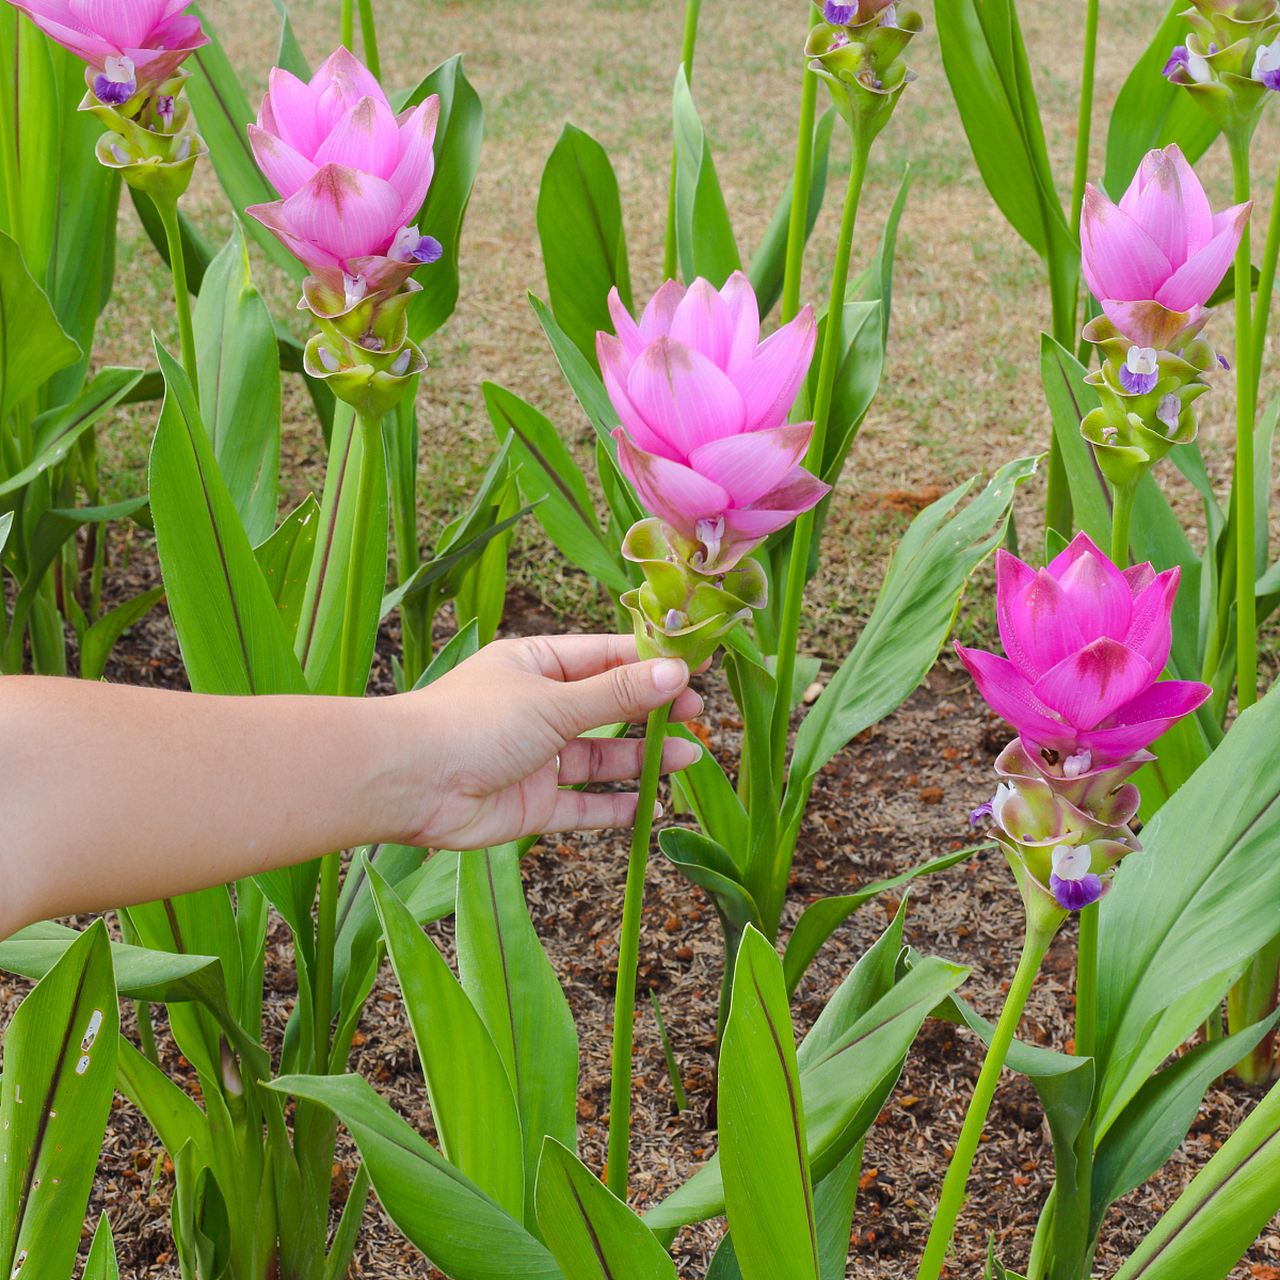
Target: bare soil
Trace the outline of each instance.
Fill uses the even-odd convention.
[[[781,941],[809,900],[859,887],[971,842],[968,813],[992,791],[991,765],[1010,732],[977,698],[965,672],[944,658],[902,708],[841,751],[820,775],[799,842]],[[715,1149],[713,1092],[716,1006],[723,956],[715,914],[708,901],[662,858],[654,845],[644,901],[636,1043],[632,1202],[641,1211],[681,1184]],[[966,1030],[929,1019],[911,1051],[900,1082],[868,1135],[847,1271],[849,1277],[903,1280],[913,1277],[943,1175],[980,1066],[983,1046]],[[522,866],[529,911],[573,1010],[581,1045],[579,1154],[597,1172],[604,1164],[617,941],[628,844],[626,833],[611,831],[552,838],[534,848]],[[1005,1073],[988,1122],[947,1275],[979,1277],[992,1231],[1003,1262],[1016,1268],[1024,1264],[1040,1206],[1052,1182],[1052,1145],[1038,1101],[1027,1080]],[[1022,911],[1011,877],[996,851],[987,849],[949,871],[916,883],[910,894],[905,937],[917,950],[973,966],[962,993],[986,1016],[995,1018],[1016,965]],[[179,1276],[169,1228],[172,1168],[151,1129],[126,1100],[116,1096],[83,1237],[103,1210],[111,1219],[124,1276]],[[1158,1176],[1113,1208],[1105,1223],[1095,1275],[1110,1275],[1262,1095],[1229,1079],[1210,1090],[1189,1135]],[[350,1069],[362,1073],[418,1130],[433,1137],[429,1106],[413,1041],[389,964],[380,975],[361,1021]],[[872,901],[831,937],[792,1002],[797,1034],[803,1034],[856,960],[886,926],[901,901],[896,893]],[[1058,1051],[1071,1049],[1075,938],[1070,923],[1055,942],[1034,988],[1019,1034]],[[175,633],[162,603],[118,645],[108,679],[185,688]],[[438,1275],[385,1217],[374,1198],[367,1211],[351,1274],[395,1280]],[[273,913],[267,947],[265,1041],[277,1050],[297,991],[289,930]],[[734,778],[742,730],[723,680],[715,669],[696,681],[705,699],[698,735]],[[724,1226],[717,1221],[681,1231],[673,1250],[681,1278],[702,1277]],[[152,548],[140,542],[108,579],[108,597],[132,595],[158,580]],[[535,599],[516,593],[508,601],[507,634],[578,629]],[[658,996],[691,1106],[678,1115],[646,990]],[[1280,1274],[1280,1234],[1272,1224],[1232,1275],[1273,1280]],[[195,1093],[196,1077],[169,1038],[163,1009],[152,1015],[164,1067]],[[335,1178],[334,1223],[359,1157],[343,1132]],[[398,637],[383,635],[370,693],[390,691],[389,658]],[[6,976],[0,986],[0,1018],[7,1019],[30,985]],[[452,959],[451,921],[428,929],[438,946]],[[122,1006],[125,1034],[137,1040],[132,1007]]]

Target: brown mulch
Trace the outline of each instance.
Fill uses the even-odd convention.
[[[901,709],[847,746],[822,772],[799,839],[782,937],[811,899],[844,892],[971,842],[967,813],[992,792],[991,765],[1008,731],[981,703],[964,673],[945,657]],[[713,1094],[716,1003],[723,957],[715,914],[707,900],[655,852],[646,882],[636,1042],[632,1200],[642,1210],[682,1183],[715,1149]],[[868,1134],[847,1276],[906,1280],[914,1274],[946,1166],[981,1060],[981,1046],[968,1031],[930,1020],[913,1046],[898,1087]],[[522,864],[529,910],[566,993],[580,1036],[579,1146],[582,1159],[598,1173],[604,1161],[617,941],[627,845],[622,833],[608,832],[548,838]],[[1006,1074],[996,1097],[955,1241],[949,1276],[980,1276],[990,1231],[1007,1266],[1024,1265],[1038,1211],[1052,1180],[1052,1148],[1042,1111],[1028,1081]],[[1016,964],[1022,914],[1012,880],[997,853],[989,850],[911,889],[905,935],[914,948],[974,967],[962,991],[981,1013],[994,1019]],[[117,1095],[86,1222],[108,1212],[125,1276],[179,1276],[169,1228],[172,1168],[149,1125]],[[1110,1275],[1263,1092],[1228,1081],[1210,1090],[1191,1132],[1156,1179],[1115,1205],[1105,1223],[1095,1274]],[[430,1113],[416,1052],[389,965],[366,1006],[351,1063],[411,1122],[431,1137]],[[832,937],[795,994],[796,1030],[805,1032],[850,967],[888,923],[898,905],[897,893],[869,903]],[[1065,927],[1038,977],[1022,1026],[1022,1037],[1058,1050],[1070,1048],[1075,929]],[[106,671],[112,681],[185,687],[174,630],[162,603],[124,637]],[[441,1274],[425,1264],[371,1198],[351,1274],[389,1278]],[[274,914],[267,944],[265,1040],[276,1053],[296,992],[289,932]],[[714,670],[696,681],[705,698],[699,734],[734,778],[742,728],[721,676]],[[158,581],[153,546],[136,536],[126,566],[117,552],[107,578],[110,604]],[[702,1277],[724,1225],[719,1221],[681,1231],[673,1250],[681,1277]],[[512,634],[571,629],[572,624],[524,595],[511,597],[504,624]],[[677,1115],[647,991],[657,993],[691,1106]],[[1273,1222],[1232,1275],[1266,1277],[1280,1258],[1280,1233]],[[170,1040],[162,1006],[151,1011],[165,1068],[194,1087],[195,1077]],[[371,692],[388,693],[395,630],[383,628]],[[0,979],[0,1020],[6,1020],[30,985],[7,976]],[[344,1132],[339,1138],[336,1184],[346,1186],[358,1156]],[[428,930],[446,956],[452,956],[452,923],[446,919]],[[122,1005],[124,1033],[137,1041],[133,1009]]]

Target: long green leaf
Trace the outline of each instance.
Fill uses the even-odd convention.
[[[396,101],[397,111],[411,108],[433,93],[440,98],[440,114],[433,146],[434,174],[428,194],[414,221],[423,235],[431,235],[442,245],[443,258],[418,274],[417,281],[422,287],[408,307],[409,335],[419,343],[439,328],[455,310],[459,290],[459,259],[462,227],[478,167],[483,125],[482,101],[463,72],[461,55],[455,55],[430,72],[408,95]]]
[[[677,70],[673,94],[673,116],[676,158],[676,227],[678,256],[682,274],[688,284],[698,277],[706,277],[716,289],[721,288],[732,272],[741,269],[741,263],[724,199],[715,170],[710,147],[691,95],[684,65]]]
[[[119,1271],[114,1241],[108,1217],[105,1211],[100,1217],[94,1233],[89,1254],[85,1263],[82,1280],[119,1280]]]
[[[106,925],[99,919],[79,937],[21,1005],[9,1023],[4,1042],[4,1072],[0,1084],[0,1273],[12,1276],[29,1267],[29,1275],[67,1276],[72,1272],[85,1211],[113,1094],[119,1019]]]
[[[498,848],[461,854],[458,868],[456,937],[459,974],[462,986],[493,1037],[515,1093],[524,1140],[525,1206],[523,1220],[528,1227],[536,1221],[535,1184],[544,1136],[550,1136],[572,1151],[576,1146],[577,1034],[567,1001],[530,920],[524,898],[516,845],[510,844]]]
[[[199,374],[201,415],[227,488],[252,545],[263,542],[274,531],[280,447],[281,396],[277,344],[271,315],[251,279],[247,247],[238,218],[228,242],[210,265],[193,319]]]
[[[521,1125],[509,1076],[486,1026],[435,946],[427,939],[409,911],[371,864],[367,869],[376,908],[423,1067],[436,1128],[444,1156],[519,1221],[524,1213],[524,1178]]]
[[[624,307],[632,308],[626,245],[617,180],[604,148],[586,133],[567,123],[544,168],[539,189],[536,215],[550,302],[558,323],[596,371],[595,332],[614,331],[606,302],[611,289],[616,287]]]
[[[1249,904],[1271,901],[1280,893],[1280,863],[1273,855],[1280,836],[1280,758],[1273,748],[1280,730],[1280,698],[1274,691],[1239,717],[1223,743],[1143,830],[1144,850],[1125,859],[1102,906],[1100,920],[1098,1050],[1101,1075],[1098,1132],[1103,1135],[1159,1062],[1181,1042],[1221,995],[1225,984],[1276,930],[1268,912],[1249,910]],[[1161,1016],[1178,1004],[1178,1018]]]
[[[85,631],[80,648],[80,676],[85,679],[96,680],[101,678],[112,649],[125,630],[134,625],[164,597],[163,586],[152,588],[113,608],[101,616]]]
[[[720,1155],[727,1215],[738,1262],[745,1280],[772,1280],[781,1274],[795,1280],[821,1280],[807,1138],[793,1033],[780,960],[763,935],[748,925],[738,953],[730,1013],[722,1045],[719,1072],[718,1109],[721,1139]]]
[[[1114,1280],[1223,1280],[1280,1207],[1280,1089],[1275,1086],[1206,1165],[1117,1273]]]
[[[254,548],[255,558],[283,620],[290,641],[296,636],[319,524],[320,508],[313,494],[308,494],[295,510],[287,516],[269,537]]]
[[[544,1141],[537,1177],[536,1198],[539,1226],[566,1280],[677,1280],[674,1264],[651,1231],[586,1168],[574,1153],[548,1136]]]
[[[408,1239],[453,1280],[562,1280],[562,1274],[545,1247],[437,1152],[381,1099],[361,1076],[294,1076],[277,1077],[267,1087],[314,1101],[332,1110],[349,1130],[359,1149],[382,1207]]]
[[[0,425],[4,423],[13,409],[26,397],[33,396],[47,379],[59,370],[75,363],[81,356],[81,348],[61,327],[48,297],[29,271],[20,248],[8,234],[0,231]]]

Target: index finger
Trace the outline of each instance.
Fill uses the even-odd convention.
[[[545,677],[564,682],[581,680],[639,660],[634,635],[592,634],[530,637],[525,643],[539,673]],[[707,670],[712,660],[709,655],[692,673],[699,674]]]

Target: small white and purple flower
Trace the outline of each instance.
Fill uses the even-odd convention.
[[[1167,431],[1171,433],[1176,430],[1181,412],[1181,402],[1177,395],[1170,393],[1161,397],[1156,409],[1156,418],[1166,427]]]
[[[93,83],[93,91],[98,100],[108,106],[121,106],[137,92],[137,85],[135,65],[131,59],[125,56],[106,58],[103,71],[96,76]]]
[[[849,4],[841,4],[833,0],[825,0],[823,11],[824,20],[832,26],[848,26],[856,20],[859,7],[857,3]]]
[[[1058,845],[1053,850],[1051,856],[1052,869],[1049,887],[1060,906],[1069,911],[1076,911],[1099,900],[1102,896],[1103,886],[1100,877],[1091,871],[1092,855],[1089,845],[1078,846]]]
[[[430,264],[439,260],[442,255],[442,246],[433,236],[421,236],[416,226],[406,226],[399,231],[387,253],[388,257],[405,262],[414,262],[420,265]]]
[[[1159,372],[1157,354],[1154,348],[1134,346],[1129,347],[1126,359],[1119,371],[1119,379],[1125,391],[1134,395],[1145,395],[1153,390],[1159,379]]]
[[[1172,51],[1162,73],[1166,78],[1173,78],[1181,72],[1185,78],[1182,82],[1206,83],[1212,79],[1212,72],[1205,57],[1188,49],[1186,45],[1177,45]]]
[[[1268,89],[1280,92],[1280,39],[1269,45],[1261,44],[1256,51],[1251,74],[1252,79],[1261,83]]]

